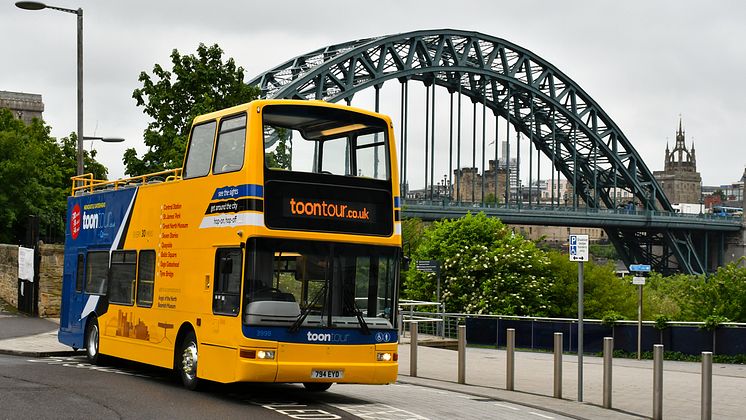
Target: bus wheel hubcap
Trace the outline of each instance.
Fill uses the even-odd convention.
[[[196,372],[198,357],[196,344],[192,342],[184,349],[182,357],[182,369],[187,379],[192,380],[196,377]]]
[[[88,344],[87,349],[88,347],[88,352],[91,356],[95,356],[98,352],[98,328],[94,325],[91,329],[89,336]]]

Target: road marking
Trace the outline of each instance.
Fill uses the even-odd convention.
[[[532,414],[543,418],[550,419],[554,419],[554,417],[549,416],[534,412],[529,412],[529,414]]]
[[[252,402],[252,404],[259,405],[264,408],[287,416],[293,419],[336,420],[341,419],[342,417],[324,410],[315,408],[311,408],[307,405],[292,401],[287,402],[266,402],[260,403]]]
[[[397,408],[385,404],[376,403],[372,404],[331,404],[334,407],[366,420],[429,420],[428,418],[420,415]]]
[[[110,367],[93,365],[83,361],[77,357],[50,357],[52,358],[31,359],[27,359],[28,362],[37,363],[42,363],[50,365],[58,365],[66,367],[91,370],[108,373],[112,373],[147,378],[154,377],[146,375],[133,371]]]
[[[499,403],[494,403],[495,406],[497,406],[510,409],[516,411],[520,411],[520,409],[515,407]]]

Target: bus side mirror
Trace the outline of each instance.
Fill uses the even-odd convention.
[[[233,261],[231,257],[223,257],[220,261],[220,273],[223,274],[232,274],[233,265]]]

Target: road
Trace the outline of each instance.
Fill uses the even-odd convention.
[[[0,356],[0,418],[174,418],[185,419],[224,418],[301,419],[409,419],[413,420],[430,419],[567,419],[556,414],[492,399],[404,384],[386,386],[344,385],[335,384],[328,392],[310,394],[302,386],[291,384],[209,384],[204,392],[194,392],[183,389],[169,371],[119,360],[108,360],[104,366],[91,366],[83,356],[33,359],[15,356]]]

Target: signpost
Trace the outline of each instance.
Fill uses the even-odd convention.
[[[642,308],[643,290],[642,286],[646,283],[646,277],[639,275],[643,273],[649,273],[651,270],[651,266],[647,264],[630,264],[629,271],[635,274],[631,283],[638,286],[638,323],[637,346],[637,359],[641,361],[641,340],[642,318]]]
[[[578,262],[578,401],[583,402],[583,316],[584,309],[583,305],[584,285],[584,268],[583,263],[588,260],[589,239],[588,235],[569,235],[569,260]]]
[[[421,272],[432,273],[436,274],[436,299],[440,307],[441,302],[440,297],[441,293],[440,280],[440,266],[439,261],[435,260],[417,260],[416,263],[416,270]],[[442,330],[442,321],[438,325],[438,330],[441,330]],[[444,312],[442,308],[438,307],[440,312]],[[442,335],[440,331],[439,331],[439,335]]]

